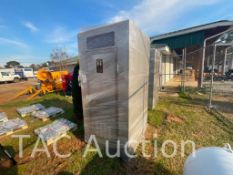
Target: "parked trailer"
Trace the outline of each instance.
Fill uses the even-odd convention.
[[[0,69],[0,80],[1,84],[3,82],[18,82],[22,79],[21,78],[20,76],[15,74],[15,70],[12,68],[8,68],[10,69]]]
[[[35,71],[31,68],[17,68],[16,70],[15,68],[15,73],[21,77],[23,79],[34,78],[35,77],[34,72]]]

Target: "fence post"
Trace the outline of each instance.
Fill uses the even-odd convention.
[[[185,47],[182,51],[182,67],[181,82],[181,92],[185,92],[185,78],[186,64],[186,49]]]
[[[214,69],[215,62],[216,56],[216,44],[214,44],[213,54],[212,67],[212,71],[211,78],[210,87],[209,102],[209,108],[212,108],[212,100],[213,86],[214,72],[215,74]]]

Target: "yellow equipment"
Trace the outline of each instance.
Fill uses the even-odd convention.
[[[63,86],[62,77],[68,75],[68,71],[51,71],[44,69],[40,69],[37,74],[37,78],[40,82],[40,89],[36,89],[36,88],[32,86],[18,93],[15,97],[16,98],[25,94],[33,94],[27,99],[31,99],[40,94],[44,94],[49,93],[56,91],[61,91],[63,90]]]

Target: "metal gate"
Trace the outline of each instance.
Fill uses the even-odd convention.
[[[200,54],[200,50],[195,50],[195,52],[189,52],[189,54],[187,54],[187,50],[183,49],[181,55],[173,54],[175,53],[168,55],[164,55],[161,57],[160,70],[160,81],[159,79],[160,85],[160,91],[175,92],[185,91],[186,87],[197,87],[198,85],[197,83],[198,71],[194,69],[193,65],[195,60],[195,54]]]

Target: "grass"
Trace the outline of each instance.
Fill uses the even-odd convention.
[[[157,106],[156,110],[161,111],[165,113],[171,113],[174,115],[182,117],[184,119],[184,123],[170,123],[165,120],[158,123],[163,123],[159,128],[158,139],[158,143],[162,143],[168,139],[174,140],[177,144],[179,149],[178,154],[180,154],[180,143],[184,140],[191,140],[195,142],[197,148],[208,146],[224,146],[225,143],[233,144],[233,138],[232,136],[233,132],[231,128],[233,125],[223,119],[219,120],[219,116],[217,116],[211,112],[206,111],[206,110],[202,103],[194,99],[199,96],[192,94],[192,98],[180,97],[166,97],[160,100]],[[182,173],[184,162],[187,157],[191,152],[191,147],[187,147],[187,149],[185,157],[177,156],[173,158],[168,159],[164,159],[160,153],[155,161],[162,162],[164,168],[170,170],[171,174],[177,175]],[[155,118],[157,116],[155,111],[149,118],[149,123],[151,118]],[[159,171],[154,170],[158,174],[164,174]],[[157,128],[157,124],[151,123]],[[228,126],[225,125],[228,123]]]
[[[31,158],[31,154],[37,140],[37,137],[34,133],[34,129],[45,125],[52,122],[51,120],[45,122],[35,119],[31,118],[30,116],[22,118],[28,122],[29,128],[25,130],[19,131],[14,134],[25,134],[30,135],[30,138],[24,139],[23,144],[24,150],[23,159],[18,157],[19,152],[18,139],[14,139],[9,136],[0,138],[0,142],[15,158],[19,164],[18,166],[15,166],[9,169],[2,168],[0,167],[0,174],[9,175],[13,175],[17,174],[21,175],[38,174],[67,174],[71,173],[75,174],[78,173],[85,174],[111,174],[115,167],[119,167],[119,160],[109,159],[100,159],[93,153],[88,154],[85,158],[82,156],[84,151],[85,143],[83,140],[83,127],[81,123],[73,116],[73,109],[72,102],[71,98],[62,96],[58,94],[50,94],[31,101],[21,100],[13,101],[4,105],[0,105],[0,110],[6,112],[9,118],[14,118],[19,117],[16,112],[16,108],[36,103],[40,103],[46,107],[53,106],[60,107],[64,109],[65,113],[53,119],[57,119],[62,117],[74,122],[78,123],[78,130],[69,133],[72,139],[68,140],[64,138],[58,141],[58,149],[61,154],[65,154],[70,153],[73,155],[68,158],[64,159],[56,157],[53,150],[53,146],[49,146],[48,149],[51,157],[47,158],[46,154],[40,153],[36,154],[34,158]],[[88,166],[90,163],[95,161],[99,163],[97,164],[94,163],[94,169]],[[41,143],[38,147],[43,148]],[[3,155],[0,154],[0,160]]]
[[[83,140],[83,127],[81,123],[76,120],[73,116],[71,99],[66,97],[55,94],[47,95],[32,101],[14,101],[0,106],[0,110],[4,111],[8,114],[9,118],[15,118],[17,115],[15,111],[17,107],[23,106],[34,103],[40,103],[46,106],[53,106],[62,107],[66,112],[57,118],[63,117],[78,123],[78,130],[69,133],[71,140],[61,139],[58,148],[59,152],[65,154],[71,151],[72,155],[65,159],[59,158],[54,155],[52,146],[49,146],[50,158],[46,157],[45,153],[37,153],[34,158],[29,157],[33,148],[37,138],[33,131],[37,128],[53,121],[44,122],[28,117],[25,118],[29,125],[28,129],[15,133],[18,134],[28,134],[32,137],[28,139],[24,139],[24,157],[19,159],[18,152],[18,140],[14,139],[9,136],[0,139],[0,141],[15,157],[20,164],[8,169],[0,169],[0,174],[13,175],[17,174],[21,175],[38,174],[83,174],[87,175],[130,174],[145,174],[168,175],[178,175],[182,174],[183,165],[186,158],[191,152],[191,146],[187,145],[184,158],[180,155],[181,149],[180,144],[182,140],[193,140],[196,144],[197,148],[208,146],[223,146],[225,142],[233,145],[233,138],[232,123],[228,123],[225,119],[219,118],[219,115],[206,110],[203,104],[204,98],[193,93],[192,95],[182,94],[178,97],[172,96],[162,96],[154,110],[149,111],[148,116],[148,123],[157,130],[157,139],[152,138],[146,148],[150,154],[157,141],[158,153],[156,157],[152,156],[148,158],[143,158],[140,145],[137,151],[138,157],[129,161],[128,163],[124,163],[118,159],[103,158],[99,158],[96,153],[89,153],[87,157],[83,157],[84,148],[86,144]],[[178,155],[172,158],[163,158],[161,151],[161,146],[168,138],[176,142],[178,147]],[[184,123],[169,122],[166,117],[169,114],[183,118]],[[167,145],[166,152],[172,152],[172,147]],[[202,101],[198,100],[202,98]]]
[[[163,123],[164,122],[167,115],[167,113],[161,110],[153,109],[155,110],[149,110],[148,113],[148,123],[149,123],[154,126],[156,127],[160,127]]]

